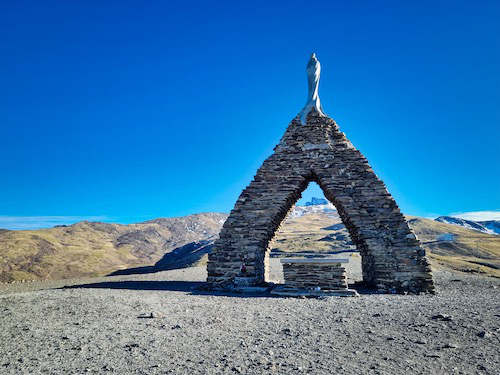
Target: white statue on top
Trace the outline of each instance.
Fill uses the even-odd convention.
[[[320,62],[316,57],[315,53],[312,53],[311,57],[308,63],[306,68],[308,79],[308,98],[305,106],[299,115],[302,124],[306,124],[308,113],[314,108],[321,115],[325,116],[322,109],[319,96],[318,90],[321,68]]]

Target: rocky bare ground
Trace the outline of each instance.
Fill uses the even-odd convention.
[[[0,285],[0,374],[74,374],[89,373],[152,374],[303,374],[498,374],[500,370],[500,318],[499,279],[440,270],[434,271],[439,294],[417,296],[364,294],[356,298],[301,299],[254,296],[203,294],[195,290],[207,276],[202,266],[150,274],[122,276],[93,279],[6,284]],[[279,262],[272,260],[273,278],[280,279]]]

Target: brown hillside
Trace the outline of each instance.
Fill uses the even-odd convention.
[[[493,276],[500,277],[500,236],[480,232],[453,225],[422,218],[408,216],[407,220],[428,253],[434,267],[444,267],[458,271],[483,273]],[[289,217],[284,224],[273,241],[272,245],[274,253],[290,253],[311,252],[325,253],[353,249],[347,232],[338,215],[327,214],[320,212],[297,217]]]
[[[153,264],[165,254],[182,245],[216,236],[227,215],[215,213],[206,213],[177,218],[158,219],[142,223],[126,225],[92,222],[80,222],[70,226],[63,226],[40,230],[18,231],[0,231],[0,282],[17,280],[52,279],[103,275],[117,270],[136,266]]]
[[[156,271],[162,269],[204,264],[212,241],[217,235],[227,215],[214,213],[205,213],[178,218],[158,219],[136,224],[124,225],[116,224],[81,222],[70,226],[30,231],[0,231],[0,282],[39,279],[55,279],[102,275],[135,267],[158,265],[149,269]],[[416,217],[407,217],[409,223],[428,252],[434,267],[443,267],[459,271],[484,273],[491,276],[500,277],[500,236],[486,234],[461,227]],[[346,251],[355,254],[355,249],[344,226],[335,212],[311,212],[299,217],[288,217],[271,244],[273,256],[304,256],[310,253],[321,253],[326,254]]]
[[[442,223],[433,220],[408,216],[407,220],[429,255],[433,267],[442,267],[456,271],[480,273],[491,276],[500,277],[500,236],[483,233],[454,225]],[[346,252],[352,255],[358,254],[350,240],[349,235],[336,212],[320,212],[311,212],[299,217],[288,216],[271,244],[271,255],[279,257],[290,256],[326,256],[333,253]],[[206,263],[206,255],[201,250],[198,263],[201,265]],[[307,207],[300,207],[301,211],[307,210]],[[192,251],[189,257],[193,258]]]
[[[493,276],[500,277],[500,236],[496,235],[488,234],[454,225],[442,223],[433,220],[415,217],[407,217],[409,223],[430,255],[433,266],[442,266],[456,270],[467,272],[471,272],[484,273]]]

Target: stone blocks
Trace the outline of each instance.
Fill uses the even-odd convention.
[[[329,260],[323,259],[319,260],[311,259],[282,259],[284,279],[286,287],[297,289],[309,289],[334,290],[347,289],[348,287],[345,268],[341,264],[342,260]]]
[[[286,216],[311,181],[316,182],[322,189],[326,198],[337,207],[338,212],[361,256],[364,281],[381,291],[390,292],[435,292],[430,267],[424,251],[386,187],[373,171],[365,158],[348,140],[333,120],[315,111],[308,113],[306,124],[302,124],[297,116],[291,123],[271,156],[265,160],[251,183],[241,194],[223,227],[211,253],[207,267],[208,275],[207,281],[214,284],[232,281],[239,273],[241,264],[246,263],[248,276],[254,278],[257,285],[265,282],[266,260],[269,254],[268,246]]]

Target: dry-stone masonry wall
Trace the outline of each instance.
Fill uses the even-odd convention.
[[[315,262],[312,260],[304,263],[299,263],[292,261],[289,262],[283,261],[283,270],[285,285],[291,288],[300,289],[307,289],[319,287],[322,290],[332,290],[347,289],[348,287],[345,268],[339,263],[333,263]]]
[[[418,241],[383,182],[377,177],[365,158],[350,142],[334,121],[313,109],[307,116],[306,124],[302,124],[298,116],[291,123],[273,153],[262,165],[251,183],[241,194],[224,225],[209,257],[208,268],[208,282],[216,284],[230,281],[239,275],[242,262],[246,265],[246,276],[253,278],[255,286],[265,282],[269,250],[268,245],[286,216],[311,181],[315,181],[322,189],[326,198],[335,205],[362,257],[363,280],[382,291],[413,292],[433,292],[434,288],[429,263]]]

